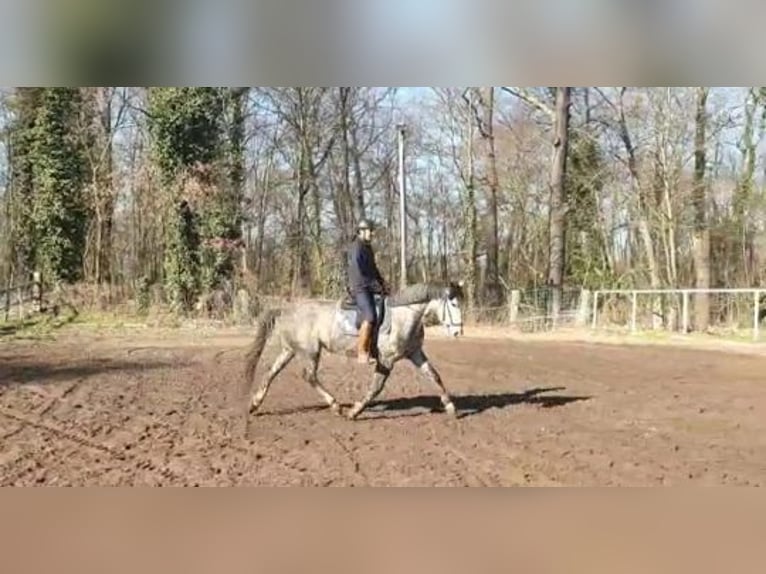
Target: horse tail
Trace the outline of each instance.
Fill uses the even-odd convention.
[[[281,309],[267,309],[260,314],[256,320],[255,335],[251,345],[248,350],[245,359],[245,373],[243,395],[250,392],[256,370],[264,349],[272,334],[278,318],[282,315]]]

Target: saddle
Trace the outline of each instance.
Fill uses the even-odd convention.
[[[361,315],[357,303],[348,293],[340,302],[339,306],[341,318],[341,322],[346,332],[353,335],[356,334],[361,326]],[[388,302],[388,298],[378,294],[374,294],[374,304],[376,309],[377,321],[373,330],[376,336],[378,332],[387,332],[390,328],[390,319],[387,312]]]

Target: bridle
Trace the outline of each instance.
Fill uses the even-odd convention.
[[[451,310],[451,306],[449,296],[445,294],[442,298],[442,317],[448,319],[449,323],[444,322],[442,323],[449,334],[451,329],[457,327],[462,330],[463,325],[462,319],[459,323],[454,321],[453,316]]]

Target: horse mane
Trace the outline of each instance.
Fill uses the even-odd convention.
[[[405,287],[396,293],[391,295],[388,303],[391,307],[425,303],[433,299],[440,298],[446,286],[438,283],[416,283]]]

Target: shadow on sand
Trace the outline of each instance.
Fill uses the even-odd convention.
[[[591,396],[551,395],[544,394],[565,390],[565,387],[533,388],[519,393],[497,393],[462,395],[454,395],[452,398],[458,412],[458,419],[482,413],[490,409],[502,409],[515,405],[523,404],[536,405],[542,408],[551,408],[564,406],[571,403],[590,400]],[[419,396],[376,400],[361,414],[359,420],[369,419],[392,418],[419,416],[444,410],[437,395],[417,395]],[[271,416],[298,414],[328,410],[325,405],[306,406],[258,413],[258,416]],[[352,405],[344,404],[344,409]]]
[[[165,368],[177,368],[185,366],[185,363],[176,361],[154,361],[132,362],[109,359],[95,358],[87,361],[80,359],[67,363],[58,362],[53,364],[48,364],[39,360],[21,357],[0,358],[0,388],[28,384],[46,385],[74,379],[78,380],[113,373],[129,375],[133,373]]]
[[[535,405],[545,408],[561,407],[574,402],[589,400],[591,396],[548,395],[544,394],[565,390],[565,387],[551,387],[547,388],[536,388],[518,393],[511,392],[462,395],[452,396],[458,413],[458,419],[479,414],[491,409],[502,409],[515,405],[524,404]],[[420,395],[413,397],[407,397],[376,401],[371,404],[370,411],[385,412],[395,411],[402,412],[401,416],[411,416],[444,411],[438,396],[430,395]],[[403,413],[414,410],[419,412],[408,414]]]

